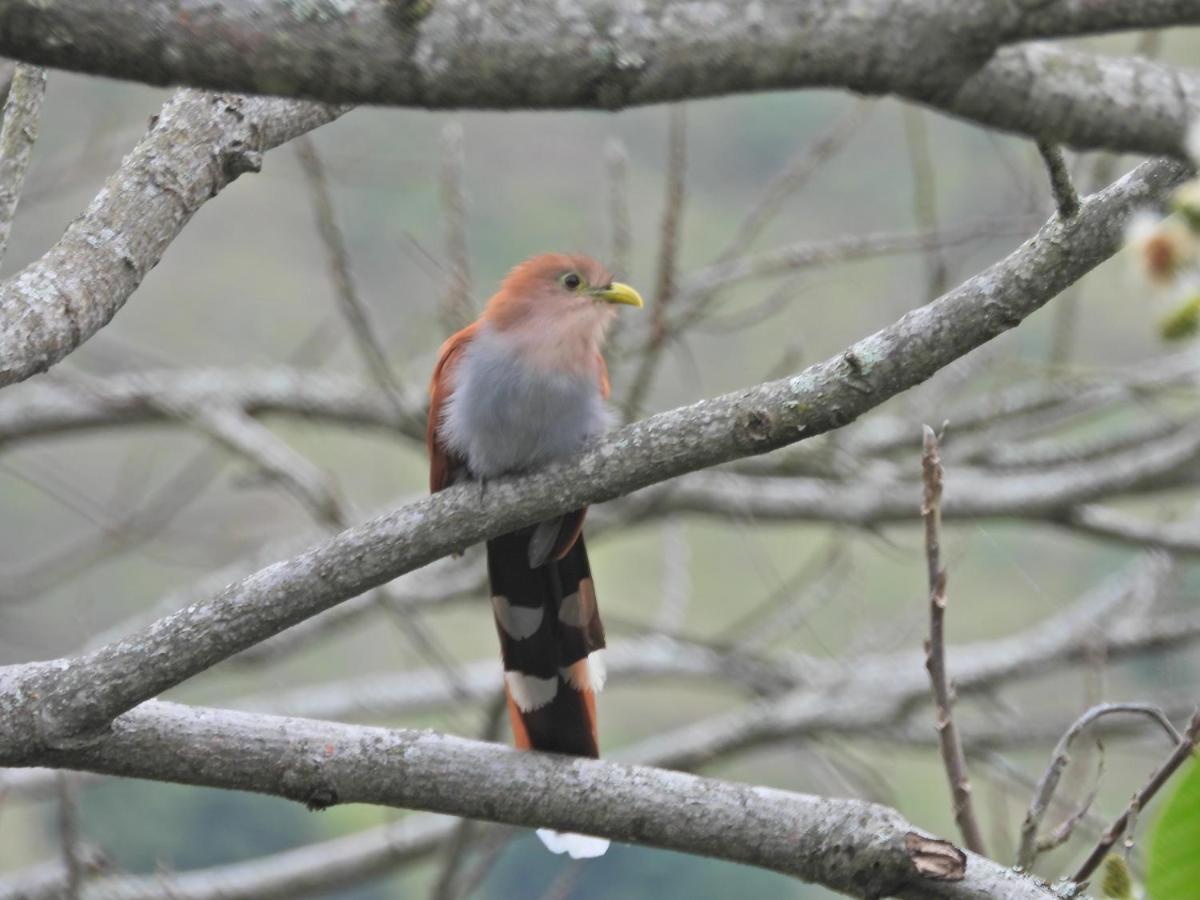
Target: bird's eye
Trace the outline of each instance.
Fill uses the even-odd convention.
[[[582,282],[582,281],[579,275],[575,273],[569,273],[564,276],[562,282],[565,287],[570,290],[574,290],[578,289]]]

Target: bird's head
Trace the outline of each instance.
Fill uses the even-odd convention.
[[[530,259],[516,266],[503,281],[499,290],[489,302],[485,315],[501,331],[532,329],[542,330],[547,339],[578,336],[599,343],[619,304],[642,308],[644,302],[638,292],[628,285],[614,281],[611,274],[596,260],[580,254],[544,254]]]

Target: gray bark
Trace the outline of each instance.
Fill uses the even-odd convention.
[[[264,0],[182,5],[174,0],[0,0],[0,54],[40,64],[147,82],[300,97],[327,101],[435,107],[608,109],[741,92],[812,87],[842,87],[868,94],[893,93],[981,123],[1075,146],[1182,156],[1184,131],[1200,106],[1200,78],[1141,60],[1116,60],[1046,47],[1005,47],[1014,42],[1112,31],[1200,23],[1196,4],[1188,0],[1124,3],[1019,4],[978,0],[814,0],[802,4],[771,0],[600,2],[425,0],[306,2]]]
[[[153,700],[119,718],[106,738],[86,748],[38,754],[53,765],[199,785],[254,791],[290,798],[318,808],[341,802],[364,802],[483,818],[510,824],[572,830],[768,868],[860,897],[1047,898],[1055,896],[1038,882],[925,835],[891,809],[861,800],[836,800],[714,780],[671,771],[528,752],[422,731],[392,730],[188,707]],[[19,764],[26,752],[0,755],[0,761]]]
[[[46,73],[42,69],[26,65],[17,65],[12,76],[7,97],[0,105],[0,264],[2,264],[25,177],[38,133],[38,123],[46,85]]]
[[[1162,161],[1145,164],[1106,190],[1087,199],[1077,216],[1065,223],[1055,218],[1005,259],[938,299],[837,355],[797,375],[666,412],[617,431],[576,459],[531,475],[490,484],[486,493],[465,485],[410,504],[349,530],[291,559],[280,561],[177,613],[89,654],[10,675],[10,690],[0,693],[0,747],[21,735],[35,735],[49,747],[93,739],[116,716],[217,663],[348,598],[483,539],[689,472],[770,450],[843,426],[891,397],[927,379],[945,365],[1014,326],[1119,247],[1127,214],[1163,195],[1186,173],[1183,165]]]
[[[84,212],[46,255],[0,284],[0,388],[45,370],[69,354],[111,320],[201,205],[242,173],[260,169],[264,151],[338,116],[339,110],[309,103],[182,91],[166,104],[147,133]]]

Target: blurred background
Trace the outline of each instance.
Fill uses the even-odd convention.
[[[359,295],[407,402],[422,392],[447,327],[447,301],[461,285],[477,311],[512,264],[546,250],[581,251],[608,260],[647,297],[648,309],[625,316],[611,356],[615,402],[637,395],[639,416],[787,374],[832,355],[1005,255],[1054,211],[1034,144],[893,102],[817,91],[731,98],[614,113],[439,113],[360,108],[312,135]],[[1098,384],[1159,365],[1168,353],[1156,330],[1164,305],[1119,255],[1013,332],[855,425],[861,446],[878,435],[899,435],[877,459],[891,477],[914,481],[911,521],[857,526],[816,521],[760,521],[748,514],[600,516],[591,556],[612,645],[650,635],[784,664],[815,660],[851,673],[869,660],[919,668],[928,607],[918,501],[920,424],[946,420],[947,484],[955,482],[955,418],[1026,385]],[[323,533],[296,493],[189,422],[166,418],[0,442],[0,665],[67,655],[147,614],[176,607],[194,585],[216,587]],[[202,209],[116,319],[51,375],[5,389],[3,403],[37,402],[39,391],[150,372],[149,383],[217,368],[247,382],[299,368],[370,388],[372,378],[338,308],[312,190],[295,145],[285,145]],[[173,700],[267,708],[321,687],[343,693],[345,719],[481,735],[490,701],[461,697],[400,712],[373,704],[365,685],[410,670],[429,680],[493,664],[497,650],[479,559],[467,556],[465,595],[424,605],[415,642],[411,617],[374,606],[269,657],[231,661],[172,692]],[[164,873],[235,863],[401,820],[402,811],[353,805],[315,814],[282,800],[180,786],[98,779],[78,783],[81,839],[103,850],[115,872]],[[993,856],[1011,860],[1023,809],[1060,728],[1098,699],[1185,704],[1200,682],[1200,655],[1192,644],[1109,659],[1100,640],[1093,658],[990,681],[959,704],[965,738],[1048,721],[1057,731],[972,752],[972,774]],[[1090,590],[1136,565],[1142,549],[1050,523],[1009,518],[946,522],[952,644],[1028,634]],[[946,837],[956,834],[926,696],[911,708],[914,738],[890,728],[791,734],[704,761],[706,773],[824,795],[872,797]],[[3,269],[7,276],[41,255],[98,191],[168,95],[142,87],[52,72],[35,159]],[[625,845],[584,866],[546,854],[527,832],[484,835],[470,859],[472,898],[825,897],[828,893],[767,872]],[[279,413],[261,420],[325,476],[357,520],[424,492],[427,475],[423,446],[399,428]],[[738,677],[621,677],[617,672],[601,700],[602,747],[607,755],[751,702]],[[1038,863],[1045,876],[1069,869],[1168,749],[1149,729],[1106,742],[1098,796],[1074,839]],[[1091,436],[1195,408],[1191,380],[1064,422],[1002,421],[988,441]],[[53,790],[34,797],[0,796],[0,871],[15,871],[55,856],[60,825]],[[684,289],[716,262],[867,235],[862,247],[814,258],[785,254],[767,277],[735,279],[701,301]],[[412,863],[316,895],[356,899],[429,896],[445,857],[429,853]],[[1195,63],[1200,35],[1183,29],[1151,41],[1131,36],[1089,43],[1104,52],[1152,52],[1175,64]],[[677,210],[676,317],[657,319],[665,208]],[[1197,610],[1195,564],[1181,558],[1157,602],[1173,613]],[[1051,819],[1065,818],[1097,779],[1092,745],[1077,758]],[[1137,161],[1067,154],[1080,189],[1093,190]],[[1177,490],[1139,496],[1125,506],[1146,514],[1192,516],[1194,497]],[[641,358],[663,322],[670,328],[651,378]],[[851,452],[852,436],[813,440],[812,455]]]

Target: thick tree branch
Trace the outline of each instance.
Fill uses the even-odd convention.
[[[1015,878],[1007,868],[923,835],[893,810],[863,801],[828,799],[713,780],[670,771],[526,752],[427,732],[382,729],[187,707],[154,701],[121,717],[103,740],[85,749],[39,754],[52,765],[273,794],[317,806],[361,801],[516,824],[582,831],[615,839],[721,858],[771,869],[857,896],[1043,898],[1052,896],[1034,880]],[[0,761],[21,763],[6,753]]]
[[[1184,133],[1200,102],[1200,80],[1142,60],[1114,60],[1042,47],[1002,47],[1014,41],[1200,22],[1200,15],[1190,0],[1161,0],[1146,4],[1054,4],[1026,12],[1021,4],[943,0],[868,0],[852,4],[829,0],[797,4],[774,0],[756,3],[664,0],[635,4],[447,0],[431,4],[348,0],[316,7],[279,0],[212,3],[181,10],[173,0],[55,0],[0,0],[0,54],[30,62],[146,82],[301,97],[331,102],[478,108],[614,108],[750,91],[839,86],[869,94],[894,93],[979,122],[1070,145],[1183,156]]]
[[[0,387],[29,377],[59,362],[110,321],[201,205],[242,173],[260,169],[263,152],[336,117],[340,110],[302,102],[181,91],[165,105],[149,131],[90,205],[46,255],[0,284]]]
[[[91,738],[119,714],[227,658],[339,602],[485,538],[695,470],[783,446],[844,425],[898,393],[930,377],[943,366],[1012,327],[1118,248],[1126,215],[1169,189],[1186,171],[1180,163],[1147,162],[1107,190],[1088,199],[1077,216],[1066,222],[1054,219],[1011,255],[934,302],[908,313],[896,323],[798,375],[667,412],[619,430],[577,458],[538,473],[492,484],[485,493],[464,485],[408,505],[342,533],[296,557],[275,564],[135,634],[79,658],[56,662],[47,670],[20,675],[0,703],[0,747],[14,734],[33,733],[53,747]]]

